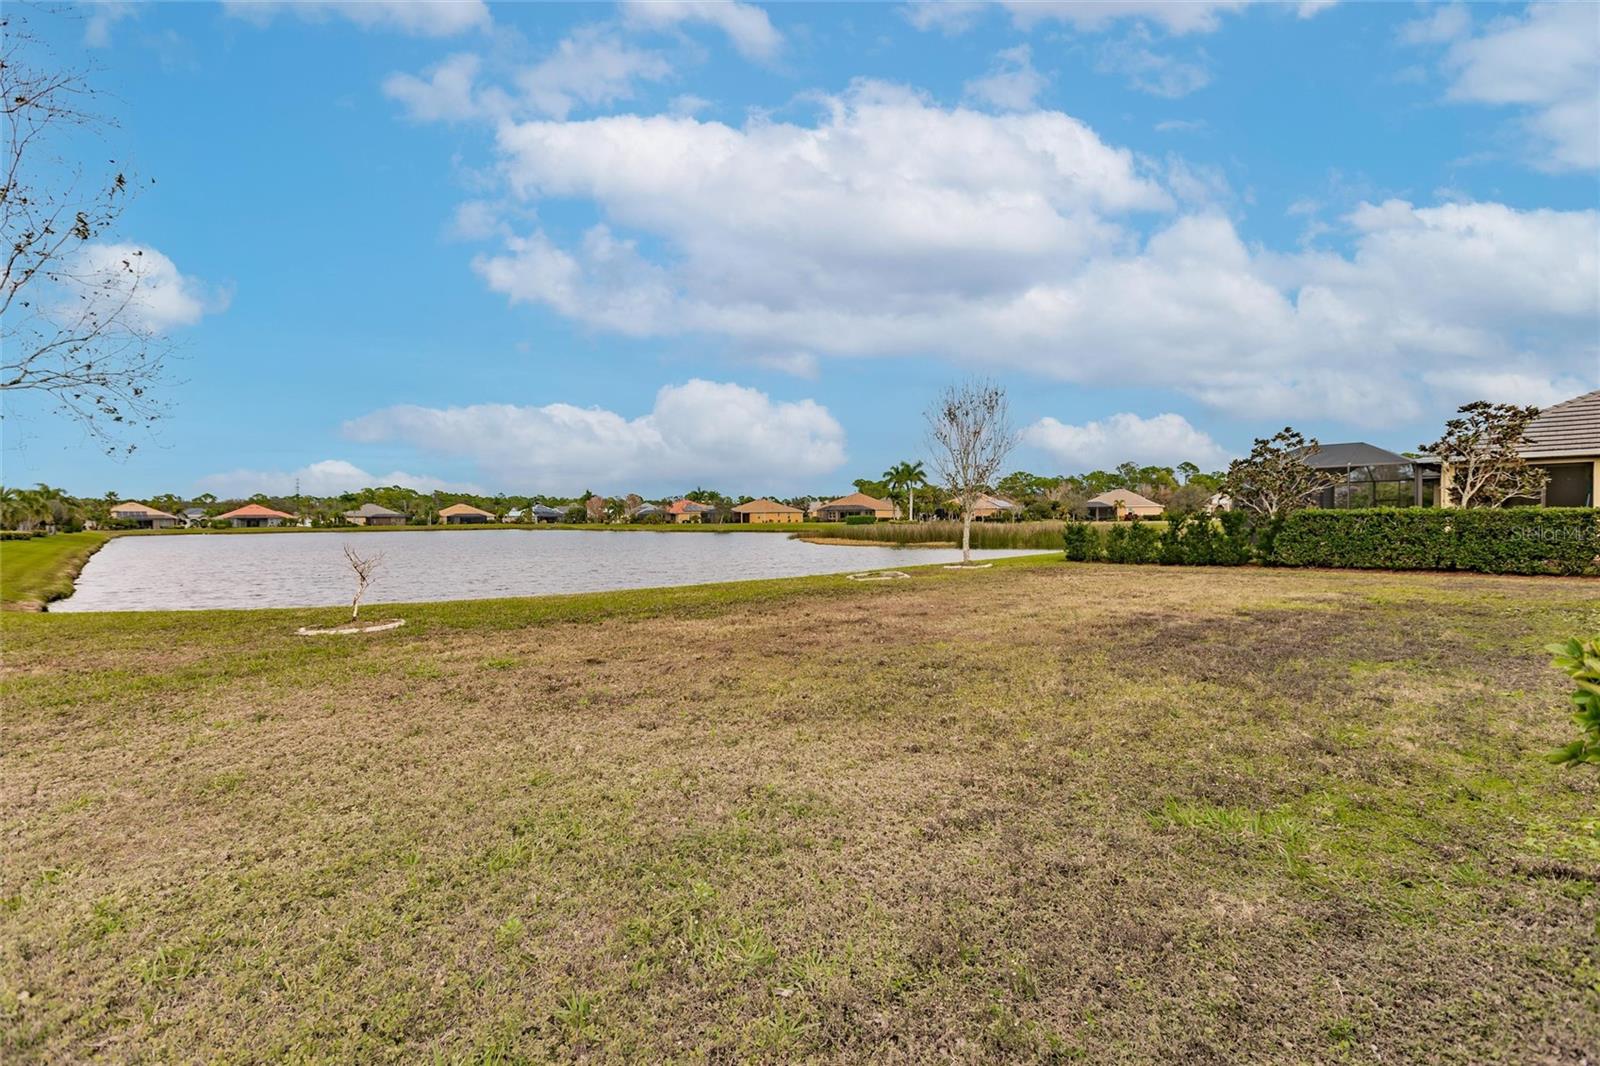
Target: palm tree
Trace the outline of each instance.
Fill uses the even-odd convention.
[[[883,478],[893,492],[904,492],[908,495],[909,511],[909,520],[915,520],[914,501],[914,491],[916,487],[928,485],[923,462],[919,461],[914,463],[906,462],[897,463],[884,473]]]

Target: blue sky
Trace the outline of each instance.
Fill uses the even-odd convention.
[[[72,16],[29,15],[58,61],[91,66],[121,122],[104,147],[156,180],[106,239],[150,250],[148,316],[178,344],[168,417],[128,460],[112,460],[32,398],[7,398],[4,479],[126,494],[341,490],[376,480],[513,492],[833,491],[922,451],[920,412],[942,384],[979,372],[1007,385],[1022,438],[1014,466],[1054,474],[1135,461],[1219,466],[1286,422],[1322,438],[1413,448],[1459,403],[1478,398],[1548,403],[1600,386],[1600,7],[1381,4],[443,5],[381,3],[85,5]]]

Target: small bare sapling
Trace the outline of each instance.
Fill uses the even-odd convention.
[[[352,600],[352,611],[350,621],[355,622],[358,617],[360,604],[376,571],[383,562],[385,557],[383,551],[364,558],[355,552],[350,546],[345,546],[343,550],[347,561],[356,576],[356,590]]]

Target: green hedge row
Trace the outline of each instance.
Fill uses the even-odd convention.
[[[1588,508],[1528,508],[1496,509],[1307,509],[1268,524],[1254,524],[1241,512],[1225,512],[1214,518],[1192,514],[1172,520],[1163,534],[1138,521],[1104,531],[1085,523],[1070,523],[1063,532],[1065,553],[1068,560],[1179,565],[1237,565],[1254,561],[1270,565],[1378,569],[1428,569],[1520,574],[1600,575],[1600,511]]]
[[[1600,511],[1590,508],[1550,508],[1526,507],[1501,509],[1425,509],[1304,510],[1286,517],[1277,532],[1268,562],[1279,565],[1391,569],[1439,569],[1490,573],[1579,575],[1600,572]]]

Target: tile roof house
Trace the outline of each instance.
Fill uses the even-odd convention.
[[[712,520],[717,512],[716,507],[686,499],[680,499],[671,504],[666,510],[670,523],[698,523]]]
[[[733,508],[733,512],[737,517],[737,521],[755,524],[780,523],[793,523],[803,521],[805,514],[800,509],[763,498],[739,505]]]
[[[882,520],[890,520],[898,517],[898,507],[891,502],[874,498],[859,491],[821,505],[815,512],[822,521],[840,521],[848,517],[863,515],[870,515]]]
[[[183,520],[175,516],[135,501],[124,501],[113,506],[109,512],[110,518],[119,522],[132,522],[139,528],[175,528],[183,524]]]
[[[1600,390],[1595,390],[1545,409],[1526,429],[1527,442],[1519,454],[1531,464],[1542,468],[1549,474],[1542,501],[1547,506],[1596,506],[1600,496]]]
[[[1131,490],[1118,488],[1098,495],[1085,502],[1089,517],[1093,520],[1121,520],[1125,518],[1143,518],[1158,517],[1164,513],[1164,506]]]
[[[1025,509],[1022,505],[998,496],[987,494],[980,494],[974,502],[972,518],[982,520],[1000,517],[1004,518],[1020,514]],[[959,501],[952,501],[956,510],[959,510]]]
[[[293,521],[296,516],[254,503],[250,503],[218,516],[219,520],[228,520],[231,526],[248,528],[281,526],[285,521]]]
[[[183,510],[180,515],[186,526],[191,527],[203,524],[208,520],[206,509],[200,507],[191,507]]]
[[[368,502],[342,514],[345,519],[355,525],[376,526],[403,526],[407,520],[405,514]]]
[[[565,516],[561,510],[545,505],[535,503],[528,508],[528,518],[535,522],[558,522]]]
[[[458,503],[442,508],[439,512],[439,518],[446,524],[479,524],[493,521],[495,517],[492,513],[468,504]]]

